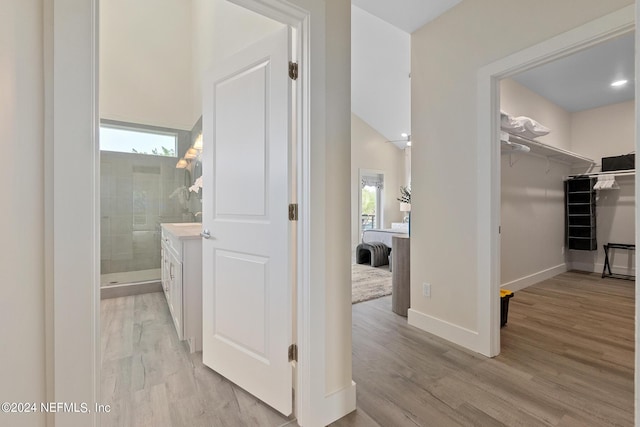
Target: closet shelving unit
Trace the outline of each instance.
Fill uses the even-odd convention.
[[[555,160],[576,167],[583,167],[588,168],[592,167],[596,164],[594,160],[570,151],[548,145],[541,142],[515,135],[509,134],[509,141],[502,141],[502,154],[509,154],[522,153],[522,151],[518,151],[517,146],[522,145],[529,147],[530,151],[529,153],[546,158],[550,160]]]
[[[564,182],[565,190],[565,225],[567,246],[571,250],[583,250],[592,251],[597,250],[596,229],[596,190],[593,189],[598,178],[592,177],[575,177]]]

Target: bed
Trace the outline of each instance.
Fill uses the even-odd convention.
[[[365,243],[379,242],[383,243],[390,248],[392,248],[392,237],[395,235],[408,235],[408,229],[404,228],[394,228],[390,229],[372,229],[363,231],[362,242]]]

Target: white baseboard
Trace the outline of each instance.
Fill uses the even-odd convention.
[[[588,272],[599,273],[601,274],[604,268],[604,263],[596,263],[574,262],[569,262],[569,269]],[[622,266],[612,265],[611,268],[612,272],[615,273],[631,275],[635,275],[635,268],[629,268],[626,266]]]
[[[512,291],[518,291],[532,285],[548,279],[565,272],[569,270],[567,264],[564,263],[557,266],[549,268],[533,274],[517,279],[507,283],[502,284],[500,287],[505,288]]]
[[[470,330],[443,320],[409,308],[408,313],[408,324],[471,350],[482,354],[479,343],[479,334],[475,331]]]
[[[323,425],[328,425],[356,410],[356,383],[352,381],[351,385],[332,393],[325,397],[325,407]]]

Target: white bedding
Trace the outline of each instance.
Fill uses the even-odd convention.
[[[378,242],[382,242],[390,248],[392,248],[392,236],[397,235],[405,236],[409,234],[401,229],[373,229],[371,230],[364,230],[362,240],[365,243]]]
[[[541,136],[547,135],[551,130],[538,122],[526,116],[514,117],[501,110],[501,129],[509,133],[531,139]]]

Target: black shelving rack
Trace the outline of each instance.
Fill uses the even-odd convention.
[[[566,244],[570,250],[580,250],[593,251],[597,250],[596,229],[596,193],[594,186],[596,182],[596,178],[583,177],[577,177],[565,180],[565,226]]]

